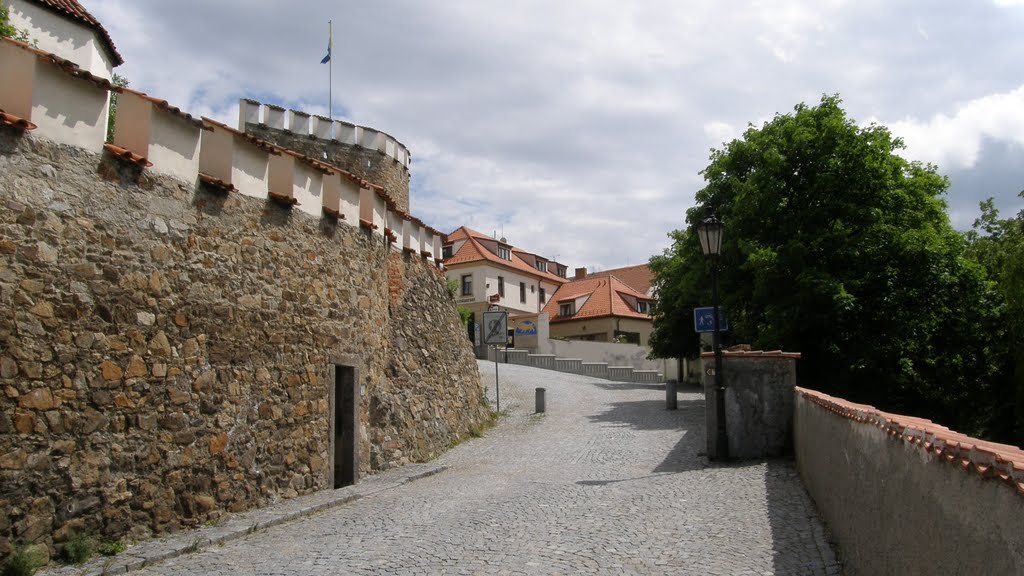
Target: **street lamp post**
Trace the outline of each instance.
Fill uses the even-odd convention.
[[[721,243],[724,226],[718,218],[712,214],[703,220],[697,227],[698,235],[704,255],[711,262],[712,280],[713,328],[713,339],[712,343],[715,358],[716,418],[717,427],[715,459],[720,460],[725,460],[729,458],[729,450],[726,423],[725,400],[725,386],[723,377],[718,284],[718,273],[721,249]]]

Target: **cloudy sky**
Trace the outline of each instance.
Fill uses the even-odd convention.
[[[745,1],[711,0],[529,0],[219,1],[81,0],[107,28],[127,63],[117,70],[137,88],[189,111],[237,125],[237,99],[244,97],[327,115],[328,66],[319,64],[327,49],[328,20],[334,21],[333,90],[335,116],[383,130],[407,144],[413,155],[411,212],[445,232],[461,225],[505,235],[512,244],[574,266],[602,269],[640,263],[667,247],[667,232],[681,226],[685,209],[691,206],[711,149],[801,102],[816,103],[823,93],[840,93],[851,116],[861,123],[882,122],[907,141],[906,157],[935,163],[953,181],[947,200],[955,227],[970,228],[980,200],[992,195],[1006,216],[1024,208],[1018,194],[1024,183],[1024,0],[758,0]]]

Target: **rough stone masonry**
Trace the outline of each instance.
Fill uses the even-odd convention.
[[[359,465],[363,474],[435,456],[488,415],[475,362],[441,273],[429,262],[388,249],[383,239],[342,223],[310,217],[256,198],[222,195],[123,165],[123,161],[44,141],[0,127],[0,511],[0,558],[17,542],[58,546],[75,530],[90,530],[100,539],[139,538],[213,521],[226,514],[329,487],[329,405],[334,361],[356,366],[362,391],[359,409]]]

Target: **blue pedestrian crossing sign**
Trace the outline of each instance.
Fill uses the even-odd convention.
[[[714,331],[714,307],[698,307],[693,309],[695,331],[699,333],[709,333]],[[719,330],[722,332],[728,331],[728,323],[724,309],[719,306]]]

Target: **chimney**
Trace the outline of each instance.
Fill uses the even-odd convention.
[[[575,280],[581,280],[587,277],[587,268],[583,267],[584,268],[575,268]]]

